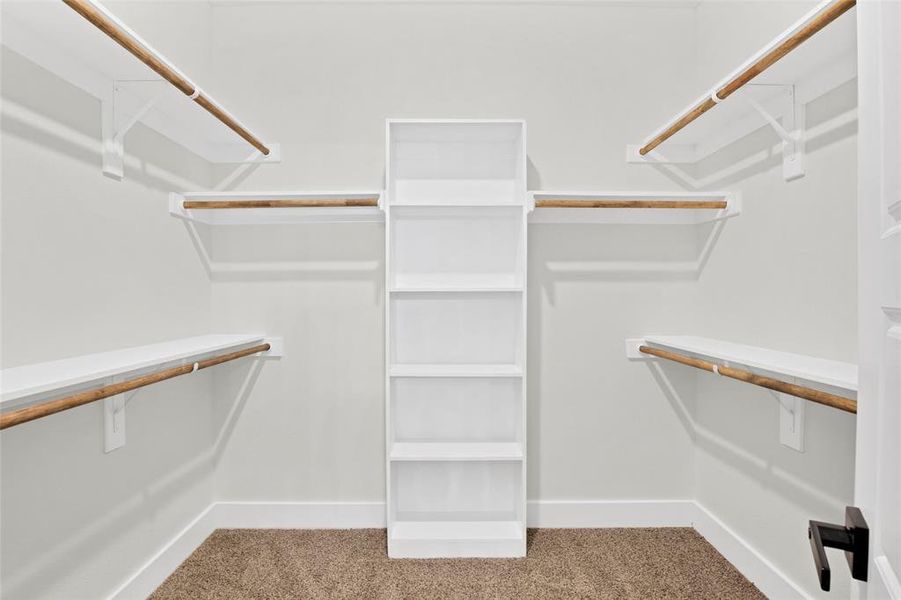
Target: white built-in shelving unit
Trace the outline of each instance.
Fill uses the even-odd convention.
[[[521,121],[388,121],[388,188],[383,206],[386,213],[387,343],[387,504],[389,556],[398,557],[524,556],[526,551],[525,508],[525,440],[526,246],[528,206],[525,179],[525,123]]]
[[[790,180],[804,175],[804,144],[813,132],[805,131],[805,105],[857,77],[856,28],[856,10],[848,0],[823,0],[795,23],[771,41],[647,137],[643,143],[626,146],[627,162],[667,164],[695,164],[762,127],[771,126],[782,139],[783,167],[785,179]],[[686,124],[658,147],[647,151],[648,144],[671,127],[683,121],[699,107],[712,100],[711,108]],[[741,80],[747,72],[757,73],[762,59],[769,65],[728,95],[721,91],[731,82]],[[767,57],[803,36],[805,40],[770,64]],[[824,21],[828,23],[808,39],[805,35],[806,30]]]

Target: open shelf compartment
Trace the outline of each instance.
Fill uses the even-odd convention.
[[[525,518],[522,497],[523,469],[522,462],[413,461],[393,463],[390,493],[394,502],[389,515],[389,556],[394,557],[490,557],[521,556],[525,554]]]
[[[390,207],[391,233],[389,244],[391,267],[389,285],[392,290],[400,291],[419,288],[442,289],[499,289],[522,290],[524,282],[524,257],[526,251],[523,226],[524,210],[521,205],[506,207],[420,207],[406,206]]]
[[[392,365],[433,364],[449,365],[470,364],[522,364],[522,300],[519,294],[477,292],[468,294],[423,293],[394,296],[391,303],[389,350]]]
[[[523,121],[421,121],[389,120],[388,125],[389,182],[388,191],[389,202],[393,205],[523,205],[525,196],[525,127]]]
[[[445,444],[464,443],[480,443],[521,444],[523,436],[522,415],[522,382],[516,377],[433,378],[397,377],[389,382],[392,402],[390,427],[395,444],[433,442]]]

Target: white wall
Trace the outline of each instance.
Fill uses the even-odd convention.
[[[214,5],[213,54],[222,62],[216,86],[236,102],[236,113],[253,115],[252,123],[283,148],[284,162],[278,166],[261,166],[238,181],[237,189],[379,189],[383,186],[385,118],[525,118],[527,122],[530,188],[666,188],[672,185],[656,171],[624,164],[624,145],[646,134],[656,113],[656,89],[693,93],[682,72],[694,55],[694,10],[687,4],[629,6],[598,3],[269,3]],[[295,261],[294,271],[213,283],[213,319],[218,329],[261,329],[285,336],[287,356],[263,374],[251,395],[217,473],[218,496],[225,500],[384,501],[383,366],[383,227],[374,224],[215,230],[211,244],[217,261]],[[529,498],[541,500],[690,498],[692,440],[663,394],[641,367],[625,364],[621,342],[627,334],[678,327],[688,318],[695,284],[637,277],[612,282],[602,272],[576,278],[556,271],[604,257],[597,238],[621,233],[592,228],[550,226],[530,230],[529,335]],[[695,239],[661,232],[649,252],[666,258],[672,240],[693,252]],[[324,263],[334,271],[314,270]]]
[[[854,125],[829,128],[855,106],[853,83],[808,106],[809,125],[826,125],[827,134],[809,143],[807,178],[789,185],[782,181],[778,155],[710,186],[743,191],[745,214],[727,224],[703,273],[697,278],[610,270],[612,260],[638,264],[689,259],[697,255],[697,239],[678,228],[531,227],[529,286],[529,496],[531,500],[696,498],[809,593],[817,593],[804,530],[808,518],[836,518],[852,491],[853,417],[809,406],[808,450],[800,455],[778,444],[776,403],[766,392],[710,379],[678,367],[664,367],[662,373],[623,361],[622,339],[651,332],[694,333],[843,360],[855,359]],[[543,4],[353,4],[296,3],[214,6],[214,53],[251,78],[217,81],[286,152],[283,167],[261,167],[237,182],[237,189],[373,189],[382,185],[385,117],[523,117],[528,123],[531,189],[674,189],[679,182],[650,167],[624,164],[623,147],[645,135],[811,7],[807,2],[723,2],[699,5]],[[251,325],[285,334],[290,349],[277,381],[267,376],[254,391],[217,476],[221,499],[382,500],[382,231],[377,226],[336,226],[277,232],[216,232],[212,246],[231,261],[278,257],[307,263],[311,271],[255,281],[214,283],[214,319],[223,326]],[[775,136],[763,130],[733,150],[738,153],[775,144]],[[323,262],[342,266],[341,274],[315,273],[311,268]],[[719,155],[700,168],[706,176],[730,159]],[[282,59],[315,55],[282,72]],[[267,87],[268,96],[253,96],[255,87]],[[260,440],[264,431],[286,432]]]
[[[4,47],[2,55],[2,307],[2,367],[8,367],[200,334],[210,331],[210,284],[182,225],[167,215],[167,194],[172,188],[209,186],[210,168],[205,162],[139,124],[127,137],[126,181],[119,183],[101,176],[100,141],[100,109],[98,101]],[[139,390],[127,407],[127,445],[111,454],[103,453],[102,405],[97,403],[6,430],[0,436],[0,576],[3,598],[100,598],[109,594],[200,512],[212,500],[212,373],[205,372]],[[165,11],[154,14],[161,25],[167,21]],[[176,28],[169,33],[176,39],[185,32]]]
[[[716,184],[743,192],[743,214],[726,229],[697,286],[698,333],[727,340],[856,363],[857,344],[856,129],[856,85],[853,81],[807,105],[807,130],[820,133],[807,142],[806,177],[788,184],[782,180],[780,154]],[[695,419],[698,434],[695,460],[696,498],[805,591],[815,597],[849,597],[849,575],[840,556],[833,559],[833,592],[820,592],[806,533],[808,519],[841,522],[845,506],[853,504],[855,416],[807,402],[806,449],[801,454],[778,443],[778,401],[770,391],[700,373],[698,378]],[[813,6],[808,2],[767,3],[765,12],[758,2],[703,3],[699,10],[699,78],[708,86]],[[779,141],[772,132],[765,130],[701,166],[707,177],[723,167]]]
[[[165,191],[207,189],[280,190],[381,189],[384,175],[384,119],[391,117],[525,118],[528,123],[529,184],[532,189],[676,189],[679,184],[651,166],[625,164],[624,146],[641,140],[711,83],[806,10],[811,3],[363,3],[290,2],[221,4],[137,2],[113,8],[267,140],[282,143],[284,163],[247,168],[211,167],[144,128],[135,129],[128,141],[132,153],[155,168],[133,162],[125,183],[108,182],[99,172],[97,103],[11,53],[3,54],[3,365],[7,366],[210,331],[262,331],[285,337],[286,357],[256,371],[240,365],[184,383],[170,382],[146,391],[129,406],[129,444],[111,455],[102,455],[99,406],[86,408],[5,432],[1,437],[3,592],[11,597],[99,596],[120,581],[212,499],[236,501],[382,501],[384,497],[383,323],[384,228],[374,224],[219,228],[204,240],[216,260],[248,263],[245,273],[209,281],[184,227],[166,213]],[[744,191],[744,214],[728,222],[701,276],[611,268],[688,260],[699,253],[694,230],[671,227],[533,226],[529,248],[529,500],[684,499],[696,498],[812,594],[816,586],[804,529],[808,518],[834,519],[852,492],[853,418],[808,406],[808,450],[802,456],[777,444],[776,404],[767,392],[667,365],[661,371],[623,359],[623,338],[650,333],[694,333],[850,361],[855,357],[854,127],[837,130],[809,146],[807,179],[785,185],[777,158],[715,186]],[[828,121],[854,103],[851,88],[838,91],[809,109],[808,120]],[[196,25],[196,38],[168,28],[175,10]],[[46,491],[64,488],[73,509],[43,516],[60,503]],[[49,133],[34,125],[33,112],[53,123]],[[275,272],[253,272],[261,262],[282,264]],[[240,416],[233,431],[222,428],[231,410]]]

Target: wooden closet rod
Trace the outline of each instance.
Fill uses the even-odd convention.
[[[706,98],[687,112],[639,150],[640,155],[645,155],[712,108],[720,101],[725,99],[746,84],[844,13],[856,5],[856,0],[836,0],[821,10],[815,17],[726,83],[715,92],[716,100],[712,97]]]
[[[254,354],[270,350],[270,343],[264,343],[259,345],[172,368],[141,376],[125,381],[77,393],[67,396],[0,414],[0,430],[47,416],[113,396],[195,371]]]
[[[546,198],[535,201],[535,208],[651,208],[674,209],[724,209],[728,206],[726,201],[706,200],[679,200],[675,201],[653,200],[603,199],[603,200],[588,198],[583,199],[569,197],[567,198]]]
[[[183,202],[184,209],[236,209],[259,208],[293,208],[316,207],[378,207],[378,196],[364,198],[332,198],[318,199],[314,198],[302,199],[243,200],[227,201],[214,200],[198,201],[187,200]]]
[[[123,27],[90,0],[62,0],[70,7],[171,84],[184,93],[264,155],[268,155],[270,151],[266,145],[244,127],[224,109],[219,106],[165,59],[151,50],[141,41]]]
[[[743,370],[713,363],[702,359],[691,357],[665,350],[642,345],[638,348],[640,352],[669,360],[763,387],[852,413],[857,414],[857,404],[855,400],[807,387],[789,383]]]

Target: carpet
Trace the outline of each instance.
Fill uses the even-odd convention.
[[[152,594],[152,600],[261,599],[584,599],[725,599],[734,600],[766,598],[692,528],[632,528],[628,529],[538,529],[529,531],[527,557],[515,559],[387,559],[384,529],[330,530],[217,530]]]

